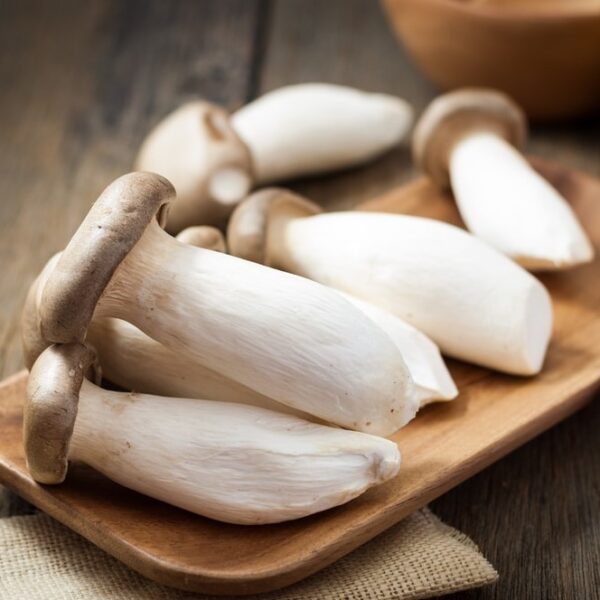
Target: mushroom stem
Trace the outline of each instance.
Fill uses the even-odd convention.
[[[238,404],[107,391],[82,378],[81,362],[64,360],[73,344],[51,346],[40,355],[30,374],[26,420],[32,429],[26,432],[29,443],[28,464],[33,465],[44,455],[44,446],[35,444],[39,424],[52,429],[54,419],[60,420],[62,440],[51,440],[70,460],[84,462],[123,486],[198,514],[223,521],[242,524],[274,523],[303,517],[349,501],[371,487],[394,477],[399,470],[400,456],[396,443],[371,435],[327,427],[265,409]],[[64,390],[64,405],[77,411],[72,433],[64,429],[60,412],[37,411],[50,401],[59,410],[62,396],[57,394],[57,386]],[[63,465],[60,452],[56,462]]]
[[[417,217],[356,212],[318,215],[274,224],[269,242],[272,265],[307,277],[358,296],[398,315],[431,337],[448,355],[481,365],[517,374],[535,374],[541,369],[552,326],[551,302],[545,288],[533,277],[506,258],[472,236],[451,225]]]
[[[371,435],[327,427],[264,409],[237,404],[106,391],[84,380],[80,397],[79,410],[71,445],[71,458],[86,463],[118,483],[139,492],[207,517],[227,522],[251,525],[280,522],[303,517],[344,503],[358,496],[366,490],[395,476],[399,469],[400,457],[396,443]]]
[[[409,104],[402,99],[389,95],[368,93],[344,86],[318,83],[310,83],[283,87],[261,96],[232,115],[232,126],[251,151],[257,182],[261,184],[306,176],[354,166],[371,160],[400,143],[409,132],[413,119],[413,111]]]
[[[449,163],[450,176],[455,198],[462,217],[469,230],[528,269],[538,270],[559,269],[591,261],[594,253],[591,244],[568,203],[547,181],[534,171],[523,157],[513,146],[497,135],[481,131],[464,137],[457,142],[450,152]]]
[[[312,416],[275,401],[181,354],[177,354],[145,334],[136,327],[121,319],[99,318],[92,321],[87,338],[98,354],[104,377],[110,381],[126,389],[166,396],[197,398],[248,404],[312,419]],[[392,340],[402,354],[415,385],[416,400],[420,407],[435,401],[455,399],[458,392],[436,345],[424,334],[390,313],[347,294],[346,298],[378,325]]]
[[[173,190],[165,180],[153,174],[135,173],[119,178],[102,194],[50,272],[46,270],[37,285],[44,289],[28,298],[36,302],[35,311],[26,305],[24,316],[39,311],[36,334],[46,343],[65,343],[84,340],[91,318],[114,317],[125,319],[167,347],[275,401],[345,427],[385,435],[391,434],[414,417],[417,407],[412,379],[398,349],[386,334],[335,291],[311,281],[220,253],[179,243],[161,229],[153,214],[162,215]],[[28,317],[22,322],[36,328],[36,320]],[[36,348],[30,333],[22,337]]]
[[[98,318],[93,320],[88,331],[87,339],[97,352],[105,378],[127,390],[183,398],[201,398],[210,400],[248,404],[310,419],[309,415],[277,402],[191,359],[187,355],[178,354],[148,336],[132,324],[116,318]],[[225,239],[219,230],[209,226],[198,226],[185,229],[176,236],[177,241],[199,247],[225,252]]]
[[[393,313],[429,336],[448,355],[505,372],[526,375],[537,373],[541,368],[552,329],[552,308],[549,295],[540,282],[512,261],[475,237],[456,227],[439,221],[412,216],[362,212],[333,213],[299,216],[301,208],[309,215],[307,202],[281,190],[267,190],[252,196],[238,207],[229,224],[228,243],[231,251],[237,255],[260,257],[266,264],[298,274],[354,295]]]
[[[126,389],[166,396],[198,398],[255,405],[308,418],[313,417],[273,400],[180,354],[176,354],[129,323],[120,319],[106,318],[92,320],[87,339],[98,353],[105,378]],[[352,303],[388,334],[404,358],[415,385],[416,398],[420,407],[437,400],[450,400],[458,394],[457,389],[441,357],[437,346],[426,336],[390,313],[347,294],[343,294],[348,301]],[[185,229],[176,238],[197,247],[224,248],[225,244],[221,232],[211,227],[200,226]]]
[[[380,308],[374,304],[362,300],[350,294],[340,292],[346,299],[358,308],[384,331],[388,334],[402,354],[415,385],[415,392],[420,408],[435,401],[453,400],[458,394],[458,390],[447,368],[436,344],[428,337],[413,326],[386,310]]]
[[[491,245],[527,268],[539,270],[563,269],[593,259],[593,249],[570,206],[554,188],[532,169],[519,152],[526,138],[527,124],[524,112],[511,98],[498,91],[481,88],[467,88],[447,93],[435,99],[427,108],[417,123],[413,138],[413,153],[416,161],[438,185],[444,188],[451,185],[461,214],[468,228]]]
[[[201,398],[210,400],[248,404],[309,418],[306,414],[271,399],[193,360],[183,353],[176,353],[150,337],[133,325],[120,319],[110,318],[95,318],[90,325],[87,339],[97,352],[102,369],[103,376],[108,380],[128,390],[165,396],[188,398]]]

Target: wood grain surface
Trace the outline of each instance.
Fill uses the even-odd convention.
[[[98,193],[112,178],[128,170],[142,135],[167,112],[192,97],[203,96],[233,108],[262,92],[285,84],[314,80],[331,81],[400,95],[410,100],[419,112],[436,91],[422,78],[395,42],[379,6],[371,0],[291,0],[267,2],[258,0],[88,1],[1,0],[0,7],[0,183],[2,191],[0,206],[0,377],[16,372],[22,365],[18,335],[18,316],[25,290],[49,255],[63,246]],[[600,409],[598,402],[436,501],[432,507],[444,519],[474,538],[502,575],[497,586],[454,596],[469,598],[593,598],[600,585],[600,451],[598,440]],[[294,187],[329,207],[350,207],[415,176],[407,149],[398,149],[372,165],[333,176],[294,183]],[[600,119],[533,128],[528,150],[600,176]]]

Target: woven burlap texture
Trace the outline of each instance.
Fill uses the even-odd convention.
[[[497,573],[468,537],[444,524],[428,510],[424,509],[412,515],[396,526],[319,573],[286,589],[257,596],[261,600],[381,600],[426,598],[492,583],[497,579]],[[182,592],[158,585],[137,574],[118,561],[46,515],[16,516],[0,519],[0,598],[16,600],[91,600],[113,598],[121,600],[207,600],[214,597]]]

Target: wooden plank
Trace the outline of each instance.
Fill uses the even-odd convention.
[[[22,363],[18,329],[19,312],[27,287],[49,256],[63,247],[100,191],[114,178],[128,171],[142,137],[162,116],[186,100],[200,96],[232,107],[243,103],[247,95],[252,64],[258,0],[186,2],[107,1],[50,3],[30,1],[3,2],[0,9],[0,80],[4,83],[0,101],[0,169],[3,197],[0,207],[0,257],[3,279],[0,291],[0,376],[16,371]]]
[[[84,466],[73,465],[65,483],[59,486],[39,486],[32,481],[25,467],[21,437],[21,416],[26,374],[13,378],[0,390],[0,479],[30,501],[143,574],[159,582],[187,590],[224,594],[261,592],[290,584],[324,567],[582,407],[600,383],[600,287],[587,284],[600,278],[600,261],[568,272],[543,276],[552,295],[555,313],[555,331],[543,372],[534,378],[512,377],[454,361],[449,366],[461,392],[456,400],[427,407],[407,426],[393,436],[403,452],[403,465],[398,476],[384,485],[374,488],[350,503],[307,518],[274,525],[249,527],[225,524],[200,517],[122,488]],[[458,216],[451,199],[438,191],[423,178],[363,207],[367,210],[406,212],[457,222]],[[555,166],[542,164],[543,172],[571,200],[576,211],[589,224],[595,246],[600,248],[600,181]]]

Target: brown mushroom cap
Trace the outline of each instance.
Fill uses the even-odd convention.
[[[225,253],[226,251],[226,245],[224,236],[220,230],[210,226],[197,226],[189,227],[181,231],[176,237],[177,240],[185,244]]]
[[[92,376],[94,380],[98,380],[100,376],[95,353],[86,345],[77,343],[60,345],[51,345],[42,352],[33,366],[29,375],[24,408],[23,435],[27,465],[31,475],[36,482],[47,484],[57,484],[63,482],[67,473],[69,447],[77,414],[80,391],[85,375]]]
[[[43,339],[50,343],[66,343],[84,340],[87,329],[99,299],[119,265],[138,241],[153,218],[157,216],[160,224],[164,223],[168,204],[174,197],[175,193],[171,184],[161,176],[151,173],[136,172],[122,176],[109,185],[94,204],[58,260],[47,280],[41,293],[39,304],[40,331]]]
[[[275,217],[285,216],[291,218],[311,216],[321,212],[320,207],[306,199],[288,190],[280,188],[266,188],[252,194],[238,206],[232,215],[227,228],[227,243],[230,254],[259,263],[269,265],[270,261],[267,252],[267,234],[270,221]]]
[[[46,264],[41,272],[33,282],[30,287],[25,301],[21,315],[21,338],[25,364],[29,370],[37,358],[51,343],[44,339],[41,330],[41,325],[38,307],[41,293],[48,278],[60,256],[60,252],[51,258]]]
[[[228,112],[216,105],[205,101],[195,101],[182,106],[167,116],[150,132],[141,145],[135,164],[135,170],[156,172],[168,178],[176,188],[177,198],[170,209],[166,229],[169,233],[174,234],[189,226],[223,224],[234,208],[249,192],[254,183],[253,164],[250,150],[232,127]]]
[[[509,96],[494,90],[482,88],[466,88],[439,96],[429,105],[419,120],[414,130],[412,146],[414,160],[441,188],[450,186],[448,166],[451,151],[456,142],[467,135],[479,131],[489,131],[503,138],[518,149],[522,147],[527,135],[527,123],[525,113]]]

